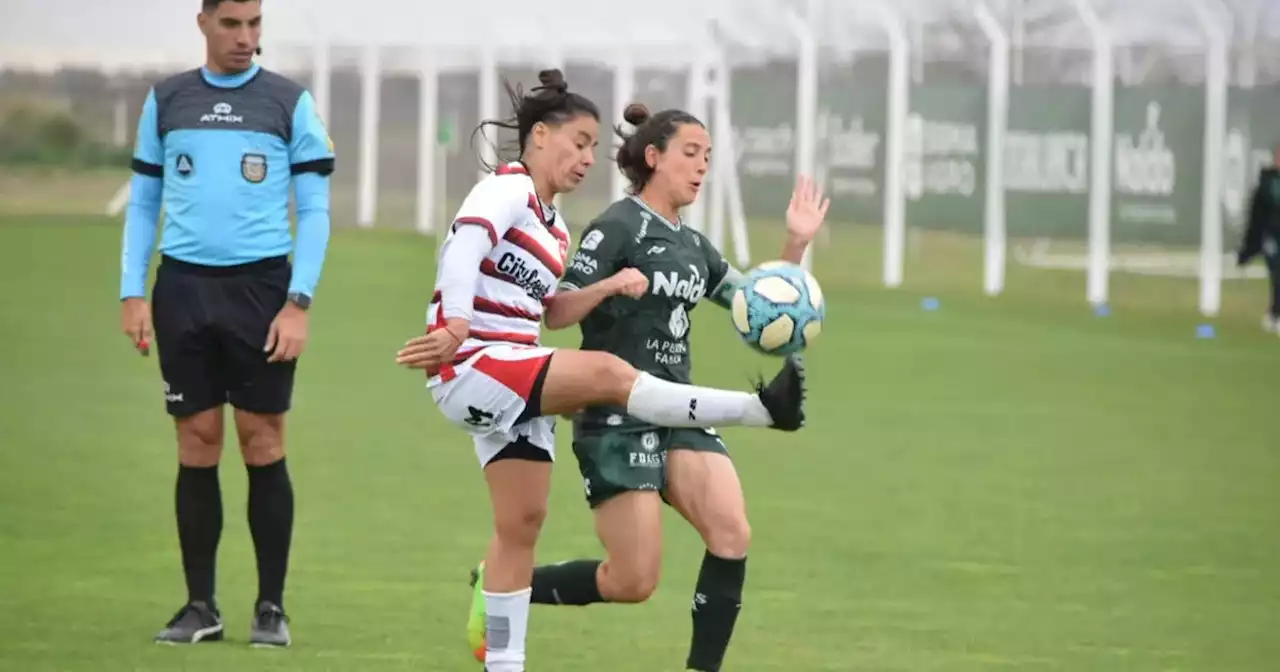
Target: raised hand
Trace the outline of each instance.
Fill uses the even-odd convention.
[[[797,180],[786,214],[787,230],[790,243],[806,245],[813,240],[823,223],[830,205],[830,200],[824,197],[822,191],[810,176],[801,175]]]

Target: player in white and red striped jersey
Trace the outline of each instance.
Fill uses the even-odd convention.
[[[635,268],[625,268],[606,279],[577,290],[557,293],[555,288],[566,263],[569,230],[550,204],[555,195],[575,190],[592,164],[599,133],[599,111],[592,101],[569,90],[558,70],[540,72],[541,85],[525,97],[508,88],[516,109],[513,122],[485,122],[517,130],[520,160],[504,165],[476,185],[462,205],[440,253],[435,294],[429,308],[427,334],[409,341],[396,357],[400,365],[427,370],[432,397],[444,415],[472,435],[490,493],[496,527],[476,590],[482,590],[488,622],[472,635],[489,672],[523,672],[525,639],[535,547],[546,509],[555,444],[554,417],[598,405],[617,405],[639,420],[666,427],[756,426],[795,431],[803,425],[804,374],[791,359],[768,386],[760,385],[754,393],[720,390],[670,382],[638,371],[615,354],[541,347],[539,320],[556,329],[577,323],[606,298],[621,295],[636,298],[648,290],[648,279]]]
[[[564,222],[551,207],[544,207],[535,194],[536,188],[524,164],[513,162],[502,166],[475,186],[460,209],[445,245],[449,246],[460,227],[473,226],[481,228],[488,239],[489,251],[479,263],[479,275],[474,290],[469,332],[448,367],[464,362],[481,349],[496,345],[538,345],[544,306],[552,301],[557,280],[564,273],[569,234]],[[443,290],[437,289],[428,310],[428,324],[437,328],[445,327],[446,303]],[[442,275],[437,281],[437,288],[448,282]]]

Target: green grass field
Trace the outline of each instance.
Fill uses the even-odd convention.
[[[907,290],[879,289],[879,243],[873,233],[841,229],[818,260],[830,318],[821,344],[813,349],[810,425],[798,435],[734,429],[724,431],[743,475],[754,529],[747,595],[727,670],[1070,670],[1274,670],[1280,657],[1280,494],[1280,443],[1275,439],[1280,340],[1257,329],[1264,298],[1260,283],[1230,283],[1216,341],[1195,340],[1194,283],[1116,276],[1114,316],[1097,320],[1084,308],[1082,276],[1011,268],[1007,297],[981,298],[977,248],[964,239],[930,236],[912,253]],[[138,358],[117,329],[119,225],[105,219],[34,216],[0,217],[0,373],[0,670],[196,670],[477,670],[465,646],[466,576],[488,538],[487,504],[468,439],[439,419],[418,376],[393,366],[394,351],[420,328],[432,278],[432,241],[396,231],[337,231],[313,317],[311,347],[302,365],[288,443],[299,509],[288,596],[296,645],[289,651],[252,651],[244,644],[256,581],[244,512],[245,476],[233,447],[222,466],[226,521],[220,556],[219,595],[231,641],[192,648],[157,648],[149,639],[184,598],[172,510],[175,453],[155,359]],[[680,670],[689,635],[689,598],[702,551],[695,534],[669,516],[663,582],[652,602],[638,607],[536,608],[529,642],[531,669],[561,672]],[[565,433],[551,513],[539,554],[546,561],[598,553]],[[775,365],[734,342],[724,313],[705,307],[697,312],[694,351],[700,383],[736,386]],[[941,311],[920,311],[923,295],[941,297]]]

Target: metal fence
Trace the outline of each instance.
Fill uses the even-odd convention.
[[[1084,268],[1101,217],[1107,226],[1103,269],[1206,274],[1205,260],[1238,235],[1247,188],[1280,139],[1280,3],[1263,0],[1038,0],[942,1],[764,0],[657,3],[632,21],[580,0],[562,0],[539,17],[555,41],[467,9],[424,14],[423,3],[371,0],[359,25],[343,26],[326,1],[274,0],[267,4],[266,63],[314,87],[341,158],[335,178],[335,221],[407,227],[446,218],[473,183],[480,165],[470,139],[487,98],[482,89],[506,78],[530,85],[538,68],[562,64],[572,86],[615,114],[630,97],[655,108],[690,107],[717,125],[723,116],[732,124],[733,171],[747,220],[779,219],[796,170],[816,171],[835,197],[832,224],[885,225],[890,239],[895,219],[908,231],[946,231],[997,238],[985,265],[1003,266],[1002,247],[1009,238],[1019,262]],[[127,146],[145,90],[157,77],[195,64],[174,61],[175,45],[146,52],[132,68],[115,45],[109,68],[89,64],[92,42],[61,61],[45,36],[27,26],[26,35],[0,33],[0,101],[24,97],[59,100],[83,123]],[[569,205],[579,221],[618,193],[604,145],[595,170]],[[1109,139],[1098,145],[1098,35],[1106,35],[1110,64]],[[894,37],[908,48],[906,109],[894,114]],[[421,214],[421,173],[433,174],[432,212]],[[702,93],[723,96],[726,115],[697,94],[697,79],[710,74]],[[1222,218],[1221,241],[1206,238],[1206,212]],[[1217,124],[1211,92],[1226,87],[1224,118]],[[1156,249],[1154,255],[1127,265],[1123,257],[1131,248]],[[28,9],[44,17],[62,0],[47,0]],[[806,77],[813,78],[814,108],[804,107]],[[435,91],[434,114],[422,114],[426,89]],[[1225,50],[1225,71],[1214,74],[1215,47]],[[997,293],[1002,280],[988,268],[988,290]],[[618,87],[625,59],[629,87]],[[155,15],[175,22],[171,6]],[[1110,175],[1104,183],[1092,179],[1104,167]],[[478,49],[497,37],[487,57]],[[199,43],[192,23],[186,42]],[[500,78],[485,76],[491,61]],[[1216,311],[1211,295],[1201,309]]]

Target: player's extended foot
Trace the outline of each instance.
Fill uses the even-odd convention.
[[[762,383],[757,385],[757,394],[762,404],[769,413],[773,421],[772,428],[784,431],[795,431],[803,427],[805,420],[804,406],[807,393],[805,372],[803,362],[799,355],[791,355],[786,357],[782,370],[766,385]]]
[[[155,642],[167,644],[192,644],[209,641],[219,641],[223,639],[223,626],[218,611],[204,601],[193,601],[183,606],[155,637]]]
[[[250,634],[250,645],[257,647],[288,647],[291,643],[291,638],[288,626],[288,618],[280,606],[263,600],[257,605]]]
[[[486,639],[486,621],[485,600],[483,589],[484,562],[482,561],[470,573],[470,584],[473,590],[472,601],[467,624],[467,635],[468,645],[476,659],[481,662],[485,661]]]

